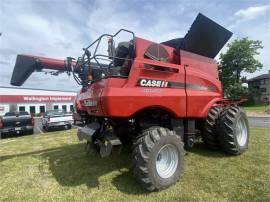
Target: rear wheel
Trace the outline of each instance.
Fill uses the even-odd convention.
[[[243,153],[248,147],[249,137],[249,131],[248,120],[246,115],[244,111],[240,108],[236,106],[232,106],[222,112],[220,118],[218,125],[219,125],[219,135],[218,137],[219,143],[223,150],[228,153],[236,155]]]
[[[48,131],[45,129],[47,129],[45,125],[42,125],[42,128],[44,132]]]
[[[203,141],[209,149],[217,149],[219,146],[217,138],[217,134],[216,127],[217,123],[220,113],[222,110],[222,108],[218,107],[212,107],[209,111],[209,112],[204,124],[204,130],[202,135]]]
[[[45,129],[47,132],[50,132],[51,128],[47,125],[46,124]]]
[[[68,124],[63,127],[67,130],[71,129],[71,124]]]
[[[134,147],[133,154],[133,171],[135,176],[137,180],[146,190],[151,191],[160,190],[168,187],[177,182],[181,175],[183,169],[184,159],[184,151],[183,147],[184,145],[180,137],[175,134],[175,132],[170,130],[166,128],[158,127],[151,127],[151,128],[144,130],[141,135],[137,140]]]

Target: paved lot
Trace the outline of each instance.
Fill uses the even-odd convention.
[[[41,118],[35,118],[35,124],[34,133],[36,134],[43,133],[41,121]]]
[[[43,131],[42,126],[42,121],[41,123],[42,119],[40,118],[35,118],[35,123],[34,134],[37,134],[46,132],[47,131]],[[72,125],[72,128],[76,128],[77,126]]]
[[[251,127],[266,128],[270,128],[270,117],[248,117],[249,122],[249,126]]]

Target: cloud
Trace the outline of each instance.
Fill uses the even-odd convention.
[[[48,57],[63,59],[67,56],[79,56],[80,54],[81,47],[83,47],[84,39],[81,34],[81,31],[85,32],[83,26],[75,23],[77,23],[77,19],[70,18],[70,12],[73,11],[79,13],[77,3],[68,2],[60,6],[60,5],[43,2],[37,5],[35,1],[25,1],[21,0],[14,4],[7,1],[2,1],[0,7],[0,20],[2,36],[0,38],[0,69],[1,85],[5,85],[8,86],[16,59],[16,55],[21,53],[33,55],[47,56]],[[33,73],[23,86],[26,87],[33,87],[37,86],[41,88],[58,89],[70,89],[75,90],[79,88],[72,79],[68,79],[67,75],[62,75],[58,77],[47,76],[41,73]],[[63,6],[67,9],[60,10]],[[66,79],[65,83],[60,79]],[[46,12],[42,11],[46,8]]]
[[[268,72],[270,65],[269,50],[270,52],[270,42],[269,38],[270,32],[270,5],[269,4],[261,6],[250,6],[245,9],[240,9],[235,12],[231,20],[231,24],[227,27],[234,32],[232,40],[236,38],[248,37],[253,40],[258,40],[262,41],[263,49],[259,51],[261,53],[255,57],[263,64],[263,68],[261,70],[251,74],[245,73],[248,78],[254,77],[264,73]]]
[[[233,14],[237,17],[238,17],[243,20],[248,20],[255,19],[261,16],[263,16],[267,13],[266,12],[270,10],[270,5],[265,5],[263,6],[257,6],[249,7],[246,9],[241,9],[234,13],[236,14]]]
[[[164,0],[156,1],[152,1],[132,0],[125,2],[119,0],[113,1],[102,0],[98,1],[73,0],[61,1],[1,0],[0,9],[0,32],[3,34],[0,37],[0,85],[8,85],[16,59],[16,55],[21,53],[55,58],[64,59],[68,56],[77,57],[82,54],[82,48],[87,46],[100,35],[104,33],[109,33],[113,34],[121,28],[125,28],[134,32],[138,36],[156,42],[160,42],[184,36],[195,18],[198,12],[201,12],[222,25],[231,28],[236,37],[241,36],[250,36],[255,39],[263,40],[264,48],[261,59],[265,66],[270,64],[266,50],[269,51],[269,32],[265,31],[267,22],[269,28],[269,19],[265,18],[269,9],[269,5],[261,6],[254,5],[253,1],[248,1],[241,3],[230,4],[225,1],[202,0],[195,1],[183,0],[179,1],[175,0],[168,1]],[[25,82],[24,87],[33,87],[37,86],[40,88],[77,90],[79,88],[72,78],[64,74],[56,77],[39,73],[35,73]],[[250,26],[249,21],[251,19],[254,26],[256,22],[256,30]],[[101,48],[106,51],[106,40]]]

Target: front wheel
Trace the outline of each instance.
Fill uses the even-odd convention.
[[[46,132],[50,132],[51,128],[47,125],[45,127]]]
[[[218,127],[219,134],[218,137],[219,143],[223,150],[228,153],[235,155],[238,155],[242,153],[246,150],[247,150],[249,141],[249,131],[248,120],[246,115],[244,111],[240,108],[236,106],[231,106],[222,112],[219,120]]]
[[[184,145],[180,137],[175,134],[175,132],[163,127],[151,127],[151,128],[144,130],[135,143],[133,154],[133,171],[135,176],[137,180],[146,190],[150,191],[154,191],[164,189],[176,183],[179,179],[181,175],[183,169],[184,161]]]
[[[63,127],[67,130],[71,129],[72,125],[71,127],[71,124],[68,124]]]

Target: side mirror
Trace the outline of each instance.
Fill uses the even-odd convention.
[[[111,38],[113,37],[109,38],[108,43],[108,55],[111,60],[115,55],[115,44],[113,38]]]

